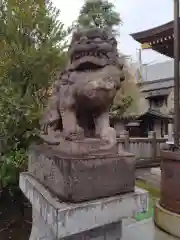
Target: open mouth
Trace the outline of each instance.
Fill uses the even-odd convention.
[[[94,70],[105,67],[107,65],[107,61],[104,59],[99,59],[95,57],[91,56],[85,56],[87,57],[83,57],[78,59],[73,62],[73,68],[77,70],[77,71],[81,71],[84,70],[82,71]]]

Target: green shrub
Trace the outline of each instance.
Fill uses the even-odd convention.
[[[6,154],[0,157],[0,190],[2,191],[6,189],[7,190],[12,194],[16,189],[18,185],[19,181],[19,174],[21,171],[25,171],[27,168],[27,155],[25,150],[23,149],[19,149],[21,150],[13,151],[9,152],[9,154]]]
[[[52,4],[51,0],[46,1],[38,0],[19,1],[10,0],[6,1],[0,1],[0,22],[1,26],[0,43],[0,94],[1,98],[0,103],[0,178],[1,190],[6,188],[13,189],[18,184],[19,172],[25,168],[27,163],[26,151],[30,143],[35,140],[38,134],[39,125],[38,123],[45,102],[47,89],[51,86],[53,76],[56,72],[61,70],[66,61],[66,57],[65,50],[67,46],[66,39],[69,33],[69,29],[64,28],[63,23],[58,20],[60,12]]]

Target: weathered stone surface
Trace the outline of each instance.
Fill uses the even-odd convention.
[[[96,155],[68,155],[61,152],[58,147],[46,145],[33,145],[29,151],[29,173],[47,187],[57,196],[61,199],[73,202],[78,202],[86,200],[90,200],[102,197],[112,196],[117,194],[130,192],[134,191],[135,181],[135,166],[134,155],[124,152],[121,154],[114,154],[105,152],[105,154]]]
[[[46,188],[27,173],[22,173],[20,176],[20,188],[31,202],[33,209],[33,226],[30,240],[58,240],[62,239],[75,240],[82,240],[86,239],[85,236],[89,236],[89,240],[115,240],[120,239],[121,233],[121,220],[129,217],[133,217],[137,212],[141,213],[147,211],[148,205],[148,192],[140,189],[136,188],[134,192],[113,197],[99,199],[99,200],[90,201],[77,204],[62,202],[52,195]]]
[[[106,141],[103,141],[97,138],[85,138],[87,139],[72,141],[62,140],[58,146],[58,148],[61,153],[65,153],[69,155],[72,154],[77,156],[78,155],[90,155],[90,154],[95,156],[108,154],[117,154],[118,152],[118,145],[108,146]]]
[[[95,28],[91,28],[86,30],[74,32],[72,37],[72,41],[69,47],[69,60],[66,68],[60,75],[52,88],[52,94],[49,100],[48,104],[41,121],[41,128],[42,132],[41,136],[45,142],[52,144],[58,144],[64,138],[69,141],[73,141],[79,139],[94,138],[98,136],[101,140],[106,141],[107,145],[116,145],[116,134],[115,129],[110,126],[109,115],[109,110],[118,91],[121,87],[121,82],[124,81],[124,59],[120,59],[117,50],[117,42],[112,32],[103,29]]]
[[[47,223],[35,208],[33,208],[32,211],[33,213],[32,218],[33,222],[32,223],[32,227],[31,231],[30,240],[55,240],[58,238],[54,237],[57,235],[57,231],[52,228],[52,226],[47,224]]]
[[[121,221],[105,225],[101,227],[95,228],[91,230],[87,231],[77,234],[74,235],[69,237],[64,238],[63,240],[85,240],[83,239],[92,240],[120,240],[122,235],[122,221],[120,220]]]

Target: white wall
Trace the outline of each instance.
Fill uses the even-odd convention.
[[[116,129],[117,135],[119,135],[123,133],[125,129],[124,124],[121,122],[119,121],[114,124],[114,128]]]
[[[157,138],[161,138],[161,120],[155,120],[154,123],[154,130],[156,133]]]

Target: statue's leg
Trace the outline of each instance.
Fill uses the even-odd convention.
[[[101,136],[99,137],[106,141],[111,145],[117,144],[116,143],[116,132],[114,128],[110,127],[109,112],[109,111],[102,113],[100,116],[95,119],[95,125],[96,131],[96,135],[97,135]]]
[[[77,139],[82,139],[84,137],[84,133],[83,129],[79,127],[77,120],[76,114],[75,111],[74,111],[70,109],[64,109],[60,111],[62,112],[61,113],[63,128],[63,132],[66,138],[70,140]]]
[[[63,130],[63,132],[66,138],[70,140],[75,139],[82,138],[84,133],[83,129],[79,127],[76,114],[75,106],[76,102],[74,98],[74,90],[73,85],[67,85],[69,84],[62,86],[60,90],[60,97],[59,108],[62,120]]]

